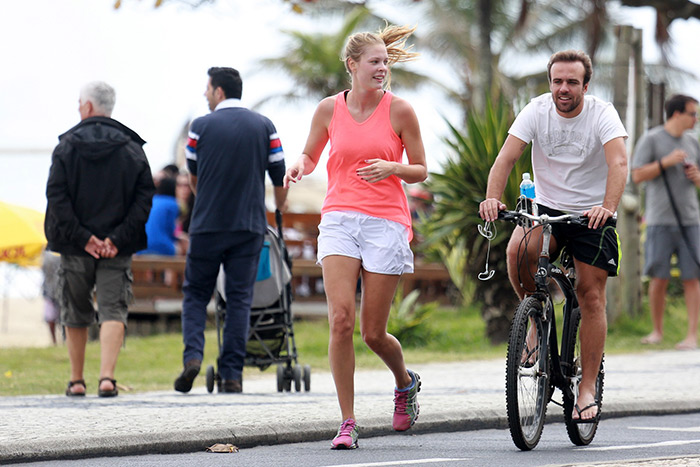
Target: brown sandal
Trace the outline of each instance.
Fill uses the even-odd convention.
[[[118,391],[117,387],[116,380],[112,379],[108,377],[104,377],[99,379],[98,387],[98,397],[114,397],[118,395]],[[103,390],[99,388],[99,385],[104,381],[110,381],[113,385],[113,390]]]
[[[85,382],[83,379],[79,379],[81,380],[69,381],[65,394],[70,397],[83,397],[87,394],[85,392],[79,393],[75,393],[71,391],[72,386],[77,385],[83,385],[83,386],[87,391],[87,387]]]

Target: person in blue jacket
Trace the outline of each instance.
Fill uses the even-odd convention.
[[[147,248],[137,254],[150,254],[174,256],[176,253],[176,246],[178,241],[175,234],[176,224],[180,211],[175,195],[176,181],[173,177],[164,177],[159,182],[156,189],[156,193],[153,198],[151,211],[146,225],[147,243]]]

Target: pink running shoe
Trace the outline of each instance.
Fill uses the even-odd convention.
[[[402,390],[395,389],[394,405],[393,426],[394,430],[399,431],[406,431],[413,425],[418,417],[419,411],[419,404],[417,400],[417,393],[420,391],[421,383],[419,375],[411,370],[407,370],[413,381],[412,385],[409,388]]]
[[[348,418],[341,425],[336,435],[331,444],[331,449],[354,449],[358,447],[359,427],[354,419]]]

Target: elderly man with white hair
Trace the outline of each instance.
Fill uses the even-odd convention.
[[[61,266],[59,274],[60,322],[64,328],[70,363],[70,379],[65,394],[69,396],[85,396],[87,387],[83,375],[88,329],[95,321],[100,325],[101,360],[98,393],[99,397],[115,397],[118,393],[115,377],[116,364],[125,333],[128,303],[131,297],[131,258],[133,253],[146,247],[145,224],[148,218],[155,189],[149,164],[142,147],[146,142],[133,131],[111,117],[115,102],[115,89],[103,82],[90,82],[81,89],[79,103],[80,123],[59,137],[59,143],[54,151],[46,190],[47,202],[45,229],[49,249],[61,254]],[[97,313],[93,306],[93,289],[96,289]]]

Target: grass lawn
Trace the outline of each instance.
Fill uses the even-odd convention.
[[[505,358],[506,344],[492,346],[484,335],[484,325],[477,307],[470,307],[464,310],[441,308],[428,320],[432,333],[427,345],[419,348],[404,348],[406,362],[410,364],[496,358]],[[172,390],[172,383],[181,370],[182,343],[180,334],[165,334],[147,337],[129,337],[120,355],[116,377],[119,383],[137,392],[157,390]],[[65,345],[45,348],[16,348],[0,349],[0,395],[63,394],[69,377],[69,364]],[[299,364],[310,364],[313,372],[328,372],[327,351],[328,325],[326,320],[299,320],[294,324]],[[650,346],[642,346],[638,341],[651,330],[648,307],[645,303],[645,312],[637,317],[623,317],[614,323],[610,323],[606,350],[607,354],[646,351]],[[657,349],[670,349],[685,336],[686,316],[683,297],[671,297],[667,309],[664,343],[650,348]],[[89,394],[96,393],[99,368],[99,343],[89,342],[86,355],[85,376]],[[357,368],[361,369],[382,368],[383,364],[361,341],[356,333]],[[215,330],[207,330],[204,366],[215,364],[217,354]],[[261,371],[255,367],[245,367],[244,379],[259,377]],[[274,374],[275,367],[266,370],[266,374]],[[203,372],[198,379],[198,385],[203,382]]]

